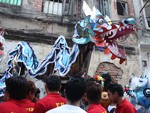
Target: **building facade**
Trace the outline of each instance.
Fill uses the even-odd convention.
[[[150,5],[150,1],[148,0],[149,1],[145,0],[137,0],[135,3],[135,1],[133,2],[134,6],[135,11],[136,9],[135,15],[139,28],[140,28],[138,32],[138,45],[140,49],[140,56],[141,70],[143,70],[143,72],[146,71],[150,71],[150,58],[149,54],[150,44],[150,11],[149,13]]]
[[[5,35],[6,42],[5,47],[5,54],[2,64],[0,68],[0,73],[3,73],[7,67],[6,63],[8,59],[8,53],[11,49],[16,47],[16,43],[20,41],[29,41],[40,61],[48,54],[51,49],[51,46],[59,35],[63,35],[65,36],[70,47],[72,46],[72,41],[71,39],[74,33],[74,27],[75,23],[85,17],[86,10],[82,10],[85,2],[91,10],[94,6],[95,7],[100,10],[103,15],[108,15],[111,19],[112,22],[117,22],[123,19],[130,17],[135,17],[136,11],[133,6],[136,4],[131,0],[31,0],[0,0],[0,26],[4,28],[8,32]],[[81,51],[77,63],[74,64],[74,71],[82,72],[84,69],[83,68],[82,62],[85,56],[89,56],[86,54],[91,54],[90,58],[90,62],[86,64],[86,71],[89,76],[93,76],[97,74],[101,74],[106,71],[110,73],[115,80],[119,83],[122,83],[123,85],[127,84],[133,72],[137,76],[141,75],[141,60],[139,48],[139,38],[138,33],[130,35],[128,39],[122,43],[120,41],[119,45],[125,47],[127,54],[127,62],[120,64],[118,59],[114,60],[111,60],[110,55],[106,55],[94,49],[90,52],[86,53],[83,46],[80,47]],[[76,72],[70,72],[71,75]]]
[[[50,52],[52,46],[59,35],[62,35],[66,37],[67,42],[70,47],[72,47],[73,43],[71,39],[74,33],[74,27],[75,23],[83,18],[81,10],[82,4],[81,0],[31,0],[0,0],[0,26],[5,29],[6,32],[5,37],[6,41],[5,48],[5,56],[3,57],[3,61],[1,62],[2,66],[0,68],[0,73],[3,73],[7,68],[6,62],[8,61],[8,53],[13,49],[14,49],[19,41],[26,41],[30,43],[39,59],[39,61],[43,60]]]

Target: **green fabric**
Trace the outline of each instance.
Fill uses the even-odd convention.
[[[21,6],[22,0],[0,0],[1,3],[5,3],[13,5]]]

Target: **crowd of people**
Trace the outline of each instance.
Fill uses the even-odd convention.
[[[86,79],[80,76],[74,76],[70,77],[65,86],[64,93],[65,96],[62,96],[60,92],[61,86],[61,79],[59,76],[53,75],[47,77],[44,81],[45,85],[45,89],[47,94],[44,98],[40,99],[39,98],[40,90],[35,86],[34,82],[31,81],[22,76],[13,76],[9,78],[5,81],[6,86],[4,94],[4,100],[0,105],[0,113],[135,113],[137,112],[135,108],[128,100],[124,98],[124,92],[123,87],[119,84],[112,82],[110,78],[111,76],[107,74],[106,75],[102,75],[105,80],[104,84],[103,86],[102,81],[95,80],[94,78],[90,78]]]

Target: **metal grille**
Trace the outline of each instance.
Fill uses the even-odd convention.
[[[49,14],[53,14],[62,16],[63,15],[68,15],[77,16],[81,16],[81,12],[82,2],[81,0],[45,0],[45,1],[43,5],[43,12]]]
[[[22,0],[0,0],[0,3],[6,3],[12,5],[14,5],[21,6]]]

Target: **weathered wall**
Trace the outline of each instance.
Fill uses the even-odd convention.
[[[64,25],[57,23],[44,23],[40,21],[32,20],[23,19],[15,18],[10,18],[9,16],[1,15],[0,16],[0,23],[1,27],[3,27],[5,29],[18,30],[23,32],[32,33],[38,33],[56,36],[63,35],[67,38],[69,37],[69,38],[73,36],[73,33],[74,25],[65,25],[64,23]]]
[[[97,69],[100,63],[105,62],[113,63],[115,66],[121,70],[122,70],[123,74],[122,72],[122,77],[118,76],[120,77],[116,78],[118,81],[118,83],[121,83],[123,85],[128,84],[129,80],[131,77],[132,73],[134,73],[134,74],[139,76],[141,74],[140,69],[139,59],[139,55],[128,55],[127,58],[127,62],[122,63],[124,64],[119,64],[119,60],[118,59],[112,60],[111,59],[111,55],[109,54],[110,55],[106,55],[102,53],[101,53],[98,51],[93,51],[91,58],[90,64],[88,72],[88,75],[92,76],[95,75]],[[104,71],[106,71],[110,72],[110,71],[109,67],[108,69],[104,69]],[[110,70],[113,72],[113,69]],[[115,69],[114,72],[115,74]]]
[[[133,0],[122,0],[126,2],[127,2],[128,6],[128,15],[122,16],[118,15],[117,12],[117,3],[116,5],[117,0],[110,0],[110,8],[111,10],[110,17],[112,21],[115,21],[119,19],[128,17],[132,17],[136,14],[135,13],[133,5]]]
[[[44,0],[23,0],[23,7],[27,9],[33,9],[31,10],[41,11],[42,9],[42,1]]]

